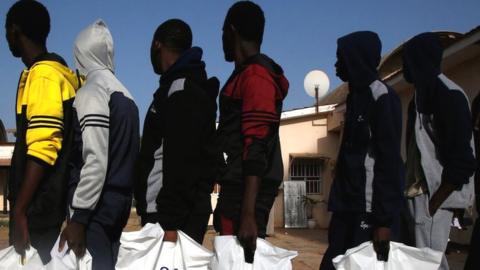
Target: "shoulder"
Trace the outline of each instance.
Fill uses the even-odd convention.
[[[29,80],[35,80],[42,79],[53,82],[57,82],[60,83],[63,78],[62,74],[58,70],[51,66],[46,64],[37,64],[30,69],[29,74]]]
[[[104,91],[98,87],[91,83],[87,82],[78,90],[74,101],[74,105],[77,110],[96,110],[101,109],[98,107],[108,107],[109,95]]]
[[[275,83],[273,78],[268,69],[258,64],[252,64],[248,66],[247,66],[240,76],[242,82],[243,81],[252,81],[257,80],[270,82],[273,84]]]
[[[462,88],[442,74],[440,74],[439,79],[441,83],[437,92],[438,94],[439,92],[438,99],[440,107],[446,106],[444,107],[448,112],[448,108],[453,109],[458,109],[458,107],[465,107],[469,109],[470,105],[469,100]]]
[[[438,77],[438,78],[448,90],[462,92],[463,94],[463,89],[458,85],[443,74],[440,74]]]
[[[380,98],[389,94],[389,90],[387,86],[382,82],[378,80],[375,80],[375,81],[371,83],[369,87],[373,97],[375,101],[378,101]]]
[[[175,94],[185,93],[186,87],[189,86],[190,82],[188,84],[187,82],[187,78],[183,77],[182,78],[178,78],[173,81],[168,88],[167,93],[167,97],[169,98]]]
[[[439,98],[439,108],[444,111],[446,112],[451,111],[466,110],[470,110],[470,105],[468,99],[465,94],[461,91],[453,89],[450,89],[446,91],[443,91]]]
[[[400,99],[398,95],[395,90],[390,87],[383,82],[379,80],[377,80],[370,85],[370,89],[372,94],[372,96],[376,105],[375,106],[376,110],[383,111],[393,112],[397,113],[401,115],[402,107]]]
[[[257,92],[257,89],[262,89],[261,93],[267,90],[276,91],[277,85],[274,79],[268,70],[264,67],[260,65],[256,64],[251,64],[241,73],[239,79],[238,83],[240,88],[240,93],[251,92]]]
[[[177,99],[181,97],[188,98],[200,98],[206,97],[205,91],[201,88],[204,87],[197,82],[196,82],[191,79],[185,77],[181,77],[174,80],[170,85],[167,90],[167,100]]]

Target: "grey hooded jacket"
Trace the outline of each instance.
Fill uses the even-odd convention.
[[[75,64],[81,75],[86,76],[86,82],[78,91],[74,106],[77,123],[77,149],[81,156],[77,155],[77,159],[72,162],[74,166],[70,185],[71,197],[71,220],[84,224],[88,223],[93,214],[100,214],[104,211],[109,211],[104,216],[115,217],[116,208],[120,207],[119,211],[123,211],[130,206],[133,184],[132,175],[139,148],[139,119],[138,110],[130,93],[114,75],[113,54],[113,39],[104,21],[98,20],[80,33],[77,38],[74,47]],[[125,197],[126,206],[119,206],[118,196]]]
[[[473,176],[476,167],[470,106],[469,100],[463,89],[441,73],[441,66],[443,49],[437,34],[433,33],[424,33],[418,35],[407,42],[404,46],[403,56],[404,68],[404,78],[415,86],[415,95],[409,107],[409,114],[407,128],[407,146],[415,143],[419,154],[415,158],[415,151],[407,151],[407,159],[418,158],[422,171],[416,174],[424,174],[419,179],[424,178],[426,188],[430,196],[434,194],[442,183],[446,182],[456,187],[457,191],[453,192],[440,208],[467,208],[473,204],[474,188]],[[411,166],[407,166],[408,172],[415,169]],[[408,179],[410,183],[417,179]]]

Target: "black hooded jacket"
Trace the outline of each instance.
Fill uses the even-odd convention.
[[[210,196],[213,186],[217,157],[214,145],[217,106],[216,101],[219,89],[219,81],[215,78],[208,79],[200,48],[194,47],[183,54],[173,66],[161,77],[159,89],[155,92],[153,101],[146,116],[139,159],[137,166],[135,197],[137,204],[137,210],[140,215],[151,214],[157,215],[157,220],[165,230],[173,230],[182,229],[189,214],[211,213]],[[148,196],[153,190],[156,194],[153,200],[149,200]],[[157,157],[162,154],[163,148],[163,159]]]
[[[378,79],[377,67],[380,60],[381,44],[377,34],[370,32],[356,32],[338,39],[338,56],[344,67],[348,77],[349,93],[347,98],[344,133],[337,162],[336,173],[330,194],[329,205],[330,211],[372,213],[372,222],[375,227],[389,227],[400,210],[403,198],[404,182],[404,170],[400,152],[402,125],[402,115],[400,101],[395,91]]]
[[[480,95],[477,95],[472,104],[472,116],[473,132],[475,147],[475,154],[477,158],[477,163],[475,175],[475,193],[477,213],[480,213],[480,170],[479,161],[478,157],[480,157]]]
[[[456,85],[441,73],[441,66],[443,51],[440,41],[437,35],[433,33],[423,33],[413,38],[405,44],[403,55],[404,66],[403,71],[405,79],[415,85],[415,96],[409,106],[407,133],[407,140],[409,142],[415,129],[415,125],[418,113],[422,122],[420,126],[428,133],[434,144],[436,157],[443,168],[441,181],[446,181],[461,189],[463,185],[468,183],[476,168],[476,164],[472,146],[472,122],[468,98],[460,87]],[[429,188],[437,184],[429,184]]]

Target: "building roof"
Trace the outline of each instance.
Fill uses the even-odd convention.
[[[380,77],[384,80],[388,80],[393,78],[402,73],[402,62],[401,55],[405,42],[383,57],[378,69]],[[442,44],[445,49],[444,58],[448,57],[451,54],[447,54],[447,50],[464,41],[474,36],[480,36],[480,26],[479,26],[464,34],[456,33],[458,32],[440,31],[436,32],[441,40]],[[348,83],[343,83],[318,102],[320,105],[333,104],[339,104],[344,103],[348,94]]]
[[[286,111],[283,111],[281,115],[281,120],[288,120],[298,118],[307,117],[312,116],[316,114],[315,106],[311,106],[313,107],[307,107],[298,109],[294,109]],[[326,105],[322,106],[318,106],[318,114],[323,114],[328,113],[334,111],[335,107],[335,105]]]

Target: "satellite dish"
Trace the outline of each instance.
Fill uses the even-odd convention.
[[[306,76],[304,80],[304,86],[305,90],[308,95],[317,99],[317,101],[322,98],[326,95],[328,91],[330,86],[330,82],[328,77],[325,72],[324,72],[320,70],[311,70]]]

